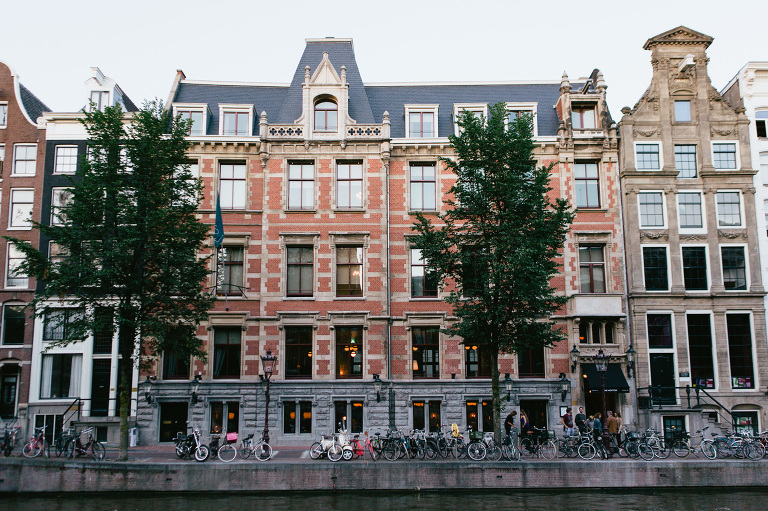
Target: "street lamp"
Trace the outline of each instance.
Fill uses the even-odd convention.
[[[151,403],[152,399],[151,390],[153,381],[156,377],[148,375],[143,384],[145,399],[147,403]]]
[[[634,358],[635,352],[631,344],[626,352],[627,362],[628,374],[629,378],[633,378],[634,364]]]
[[[606,415],[607,417],[606,409],[607,411],[605,387],[605,379],[608,368],[608,364],[610,357],[604,353],[602,349],[599,349],[598,354],[594,358],[596,370],[600,373],[601,377],[602,401],[602,423],[607,420]]]
[[[576,371],[576,370],[578,362],[580,356],[580,352],[575,344],[572,350],[570,352],[572,365],[571,363],[571,373],[577,372]]]
[[[508,395],[507,396],[507,402],[510,402],[511,392],[513,384],[513,382],[511,378],[510,377],[510,373],[505,373],[505,377],[504,382]]]
[[[265,402],[265,426],[263,434],[264,442],[269,444],[269,430],[268,426],[269,406],[270,398],[269,394],[270,380],[273,374],[275,366],[277,360],[277,356],[272,354],[269,349],[264,356],[261,357],[264,375],[263,376],[263,381],[266,381]]]
[[[194,376],[193,380],[189,382],[190,386],[192,395],[192,404],[194,405],[198,403],[198,398],[197,391],[199,387],[200,380],[202,379],[202,376],[199,374]]]
[[[379,374],[373,374],[373,380],[374,386],[377,396],[377,402],[380,402],[380,390],[381,392],[383,382],[382,381]]]
[[[571,387],[571,384],[565,373],[561,373],[560,385],[561,391],[561,400],[565,402],[567,394]]]

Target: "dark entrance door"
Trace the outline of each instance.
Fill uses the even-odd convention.
[[[166,403],[160,403],[160,419],[159,442],[166,442],[172,441],[175,436],[180,432],[187,434],[188,402],[168,402]]]
[[[107,416],[109,405],[109,399],[111,359],[94,359],[93,364],[91,395],[91,416]]]
[[[17,374],[2,374],[0,384],[0,417],[7,419],[15,416],[15,409],[18,377]]]
[[[532,427],[548,429],[548,400],[521,400],[520,405],[521,411],[524,411],[527,415]]]
[[[675,395],[675,381],[673,353],[650,353],[650,360],[651,385],[655,388],[651,390],[653,403],[670,404],[675,404],[676,400]]]
[[[603,406],[602,394],[601,390],[584,390],[585,402],[585,414],[588,416],[593,415],[599,412],[602,414]],[[619,410],[618,403],[618,397],[616,392],[606,392],[606,410],[614,411]]]

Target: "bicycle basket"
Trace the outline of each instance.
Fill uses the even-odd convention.
[[[470,441],[481,441],[483,438],[483,432],[477,431],[471,431],[469,437],[470,437]]]
[[[237,432],[226,433],[226,442],[228,443],[232,443],[237,441]]]
[[[634,431],[628,433],[628,439],[631,440],[638,440],[640,439],[640,435],[638,432]]]
[[[684,440],[688,438],[688,432],[684,430],[672,430],[670,435],[673,440]]]

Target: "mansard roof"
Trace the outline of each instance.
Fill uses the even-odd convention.
[[[681,25],[656,36],[648,39],[642,49],[648,50],[657,45],[664,44],[689,45],[696,45],[703,44],[706,49],[714,40],[712,37]]]

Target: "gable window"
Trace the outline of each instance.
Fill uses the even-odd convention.
[[[727,313],[726,318],[728,344],[728,348],[732,388],[737,389],[755,389],[754,366],[753,361],[752,344],[751,323],[749,314],[741,313]]]
[[[453,117],[455,128],[455,135],[460,136],[463,130],[458,123],[466,111],[474,117],[481,120],[487,117],[487,104],[474,104],[466,103],[464,104],[454,104]]]
[[[293,246],[287,248],[287,296],[304,297],[309,297],[313,295],[313,257],[314,249],[310,246]]]
[[[216,327],[214,330],[214,342],[213,375],[213,379],[240,379],[241,337],[242,331],[240,327]]]
[[[605,270],[604,249],[604,245],[581,245],[579,249],[580,281],[580,291],[583,293],[606,293],[605,280]]]
[[[245,209],[246,205],[246,165],[243,163],[220,163],[220,204],[222,209]]]
[[[223,124],[222,135],[227,136],[248,136],[250,131],[250,116],[249,112],[225,111],[223,113]]]
[[[679,218],[679,227],[681,230],[690,229],[703,229],[702,201],[701,194],[697,192],[693,193],[677,193]]]
[[[736,147],[736,143],[712,143],[713,157],[713,164],[716,169],[737,169]]]
[[[337,131],[338,121],[338,107],[336,102],[327,99],[319,101],[315,105],[315,120],[314,131]]]
[[[312,210],[314,207],[314,164],[311,162],[289,162],[288,183],[288,209],[295,210]]]
[[[709,314],[688,314],[686,317],[687,323],[688,345],[692,381],[697,387],[706,388],[715,388],[715,382],[714,361],[713,357],[711,319]]]
[[[708,289],[707,267],[706,248],[702,246],[692,247],[688,246],[681,247],[682,254],[683,278],[686,291],[700,291]]]
[[[195,110],[177,110],[176,114],[184,120],[188,120],[191,121],[188,132],[188,135],[195,136],[203,135],[203,111]],[[244,116],[248,114],[240,114]]]
[[[340,162],[337,166],[337,207],[341,209],[359,209],[363,207],[363,171],[361,162]]]
[[[285,375],[286,379],[311,379],[312,375],[312,326],[285,326]]]
[[[638,198],[640,217],[640,228],[663,228],[666,226],[664,216],[664,202],[662,192],[642,192],[638,194]]]
[[[507,102],[507,117],[506,122],[508,127],[510,123],[524,116],[529,116],[531,119],[534,137],[538,136],[538,130],[536,114],[538,105],[534,102]]]
[[[410,210],[415,211],[436,211],[436,178],[435,165],[432,163],[415,163],[410,165]]]
[[[691,122],[691,102],[687,100],[682,101],[674,101],[674,117],[676,122]]]
[[[678,172],[678,178],[697,178],[696,145],[688,145],[675,145],[675,167]]]
[[[28,189],[11,189],[10,211],[9,228],[18,229],[32,229],[32,218],[34,194],[34,190]]]
[[[579,105],[575,105],[572,109],[572,129],[595,129],[596,125],[595,116],[595,110],[593,106]]]
[[[47,399],[72,398],[80,395],[80,378],[82,363],[82,356],[69,354],[53,354],[49,355],[45,354],[42,358],[41,385],[40,390],[40,399]]]
[[[77,146],[68,146],[58,145],[55,150],[55,154],[54,173],[67,174],[73,174],[76,172],[77,164],[78,150]]]
[[[8,108],[7,104],[0,104],[0,127],[4,127],[7,126],[7,114]]]
[[[436,137],[438,133],[437,123],[438,105],[405,105],[406,131],[406,138],[432,138]]]
[[[37,146],[34,144],[16,144],[14,147],[14,162],[13,175],[34,175],[36,168],[36,160]]]
[[[25,309],[25,305],[3,305],[2,333],[2,345],[22,345],[24,341],[24,333],[26,320]]]
[[[756,111],[755,114],[755,123],[756,133],[759,138],[764,138],[768,137],[768,111]]]
[[[438,283],[434,272],[430,270],[427,261],[423,259],[422,253],[420,249],[411,249],[411,291],[412,297],[433,297],[437,296],[437,291]]]
[[[639,143],[635,145],[636,157],[636,168],[639,170],[660,170],[660,145],[657,143],[641,144]]]
[[[343,247],[337,247],[336,252],[336,296],[341,297],[354,297],[363,296],[362,279],[363,248],[360,246],[347,246]]]
[[[716,195],[718,227],[742,227],[741,212],[740,193],[736,191],[718,191]]]
[[[241,295],[243,288],[244,247],[226,246],[219,250],[218,255],[222,269],[222,273],[219,277],[220,282],[218,288],[218,295]]]
[[[414,378],[438,378],[440,373],[439,368],[439,327],[412,327],[412,366]]]
[[[723,284],[726,290],[747,290],[746,262],[744,248],[743,246],[721,246],[721,254],[723,277]]]
[[[577,208],[600,208],[600,202],[598,168],[597,163],[574,163],[575,192],[575,202]]]
[[[94,104],[90,107],[92,111],[103,111],[106,107],[111,106],[109,102],[109,91],[91,91],[90,101]]]
[[[336,327],[336,378],[362,378],[363,372],[363,328],[361,327]]]
[[[22,271],[21,266],[25,259],[24,253],[13,242],[8,242],[7,247],[7,256],[6,277],[5,288],[28,288],[28,276]]]
[[[642,248],[644,276],[646,291],[665,291],[669,290],[667,260],[667,251],[666,247],[647,246]]]
[[[67,223],[67,210],[71,207],[72,193],[70,188],[63,188],[55,187],[52,189],[51,210],[51,225],[63,225]]]

